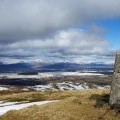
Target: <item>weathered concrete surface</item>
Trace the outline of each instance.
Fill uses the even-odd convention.
[[[115,107],[120,108],[120,53],[117,53],[116,56],[114,70],[113,80],[111,88],[110,99],[109,101],[111,106]]]

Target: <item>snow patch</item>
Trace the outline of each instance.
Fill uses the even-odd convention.
[[[50,85],[35,85],[37,86],[28,87],[28,88],[33,90],[40,91],[50,90],[54,90],[54,88]]]
[[[95,72],[97,71],[87,71],[85,72],[50,72],[40,73],[37,75],[25,75],[11,74],[0,74],[0,77],[15,78],[44,78],[54,77],[58,76],[56,77],[61,76],[102,76],[105,74],[97,73]]]
[[[0,87],[0,91],[4,91],[9,90],[8,88],[4,87]]]
[[[53,102],[54,102],[58,101],[56,100],[52,101],[44,101],[36,102],[26,103],[12,102],[8,102],[4,103],[2,102],[4,101],[0,102],[0,115],[2,115],[11,110],[18,110],[34,105],[41,105]]]
[[[62,83],[58,83],[57,85],[60,90],[88,90],[90,88],[88,86],[84,84],[78,85],[74,85],[70,83],[64,83],[66,82]]]
[[[79,91],[83,90],[98,89],[103,89],[111,87],[109,85],[105,86],[103,86],[92,84],[90,85],[86,83],[79,84],[81,83],[75,83],[75,84],[71,82],[61,82],[63,83],[59,83],[51,84],[53,83],[46,85],[42,85],[30,86],[26,89],[38,91],[54,90],[62,90],[60,91],[67,90],[79,90]]]

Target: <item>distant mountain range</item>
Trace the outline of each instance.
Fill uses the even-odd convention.
[[[69,63],[68,62],[64,63],[63,62],[59,63],[52,63],[54,64],[50,63],[26,63],[22,62],[24,63],[7,64],[0,63],[0,73],[13,73],[28,72],[48,72],[63,71],[92,71],[103,72],[112,71],[113,69],[113,64],[96,63],[83,64]]]
[[[7,73],[20,72],[30,71],[33,70],[31,65],[26,63],[22,63],[8,64],[4,64],[0,63],[0,73]]]

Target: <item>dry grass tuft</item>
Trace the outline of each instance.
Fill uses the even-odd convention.
[[[74,91],[54,92],[34,93],[27,93],[21,94],[25,97],[26,96],[32,97],[35,96],[36,98],[37,94],[39,96],[44,95],[44,98],[47,99],[63,99],[58,102],[52,103],[50,103],[46,105],[39,106],[35,105],[21,110],[15,111],[10,111],[1,117],[0,120],[120,120],[120,114],[118,113],[117,113],[109,107],[108,102],[109,96],[108,98],[109,92],[109,90],[93,90],[89,91],[81,91],[83,92]],[[99,101],[101,105],[102,103],[102,106],[98,107],[94,106],[98,104]],[[10,96],[9,97],[7,96],[6,98],[9,98]],[[100,100],[100,101],[98,100],[99,98]]]

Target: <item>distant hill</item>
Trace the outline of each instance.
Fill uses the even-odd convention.
[[[105,72],[112,71],[113,69],[113,65],[111,64],[96,63],[84,64],[68,63],[54,63],[52,64],[48,63],[50,64],[42,63],[20,63],[10,64],[6,64],[0,63],[0,73],[10,73],[17,72],[15,73],[28,72],[48,72],[63,71],[82,71],[82,72],[86,71],[90,71]]]
[[[96,63],[84,64],[68,63],[56,63],[52,64],[46,65],[37,69],[40,71],[51,71],[49,72],[56,71],[94,71],[103,72],[112,71],[113,69],[113,65],[111,64],[105,64],[99,63],[101,64]]]
[[[3,73],[12,72],[10,73],[15,72],[19,72],[30,71],[28,70],[32,71],[33,70],[31,65],[26,63],[22,63],[10,64],[4,64],[0,63],[0,73]]]

